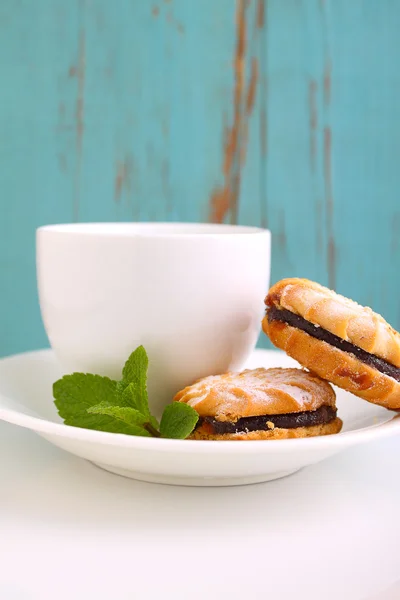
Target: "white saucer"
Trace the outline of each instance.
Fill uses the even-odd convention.
[[[42,350],[10,357],[0,360],[0,419],[35,431],[41,436],[60,448],[91,461],[100,467],[117,474],[149,482],[180,485],[211,486],[240,485],[268,481],[289,475],[308,465],[318,462],[350,446],[400,433],[400,421],[394,413],[359,399],[338,389],[338,414],[344,422],[343,432],[336,435],[304,439],[270,441],[224,442],[173,440],[146,438],[82,429],[64,425],[58,415],[52,399],[52,385],[63,373],[51,350]],[[245,367],[298,366],[294,361],[279,351],[256,350]]]

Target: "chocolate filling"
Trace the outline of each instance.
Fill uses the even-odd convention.
[[[276,428],[274,427],[289,429],[300,427],[305,427],[329,423],[336,418],[337,408],[325,405],[314,411],[307,411],[296,413],[290,413],[274,415],[265,415],[239,418],[236,422],[223,421],[219,421],[211,417],[204,417],[199,419],[196,429],[205,425],[211,434],[221,434],[244,433],[253,431],[268,430]]]
[[[343,351],[352,354],[362,362],[376,369],[380,372],[391,377],[400,383],[400,369],[383,359],[360,348],[320,327],[316,326],[300,316],[286,309],[280,309],[275,306],[268,309],[267,313],[269,322],[276,321],[280,321],[303,331],[311,336]]]

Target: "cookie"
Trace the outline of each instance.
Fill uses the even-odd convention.
[[[240,372],[207,377],[184,389],[175,396],[174,401],[187,403],[198,412],[200,417],[196,427],[190,438],[208,440],[249,440],[282,439],[332,434],[340,431],[342,423],[337,414],[335,393],[328,383],[301,369],[285,369],[279,368],[269,369],[259,368]]]
[[[262,322],[263,329],[274,345],[283,350],[302,365],[320,377],[366,400],[394,410],[400,409],[400,334],[396,331],[377,313],[318,284],[305,279],[293,279],[281,280],[271,288],[265,300],[267,306],[266,315]]]

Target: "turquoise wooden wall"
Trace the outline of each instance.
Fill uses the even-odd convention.
[[[0,351],[2,355],[46,345],[37,302],[35,278],[34,231],[40,224],[71,221],[146,220],[215,221],[269,226],[273,234],[273,280],[290,275],[311,277],[379,310],[396,326],[400,327],[400,206],[397,193],[400,187],[400,2],[394,0],[40,0],[0,0],[0,286]]]

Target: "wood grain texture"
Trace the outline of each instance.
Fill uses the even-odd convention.
[[[269,226],[273,235],[272,282],[284,276],[305,276],[329,285],[382,313],[395,327],[400,327],[399,279],[400,235],[400,205],[397,197],[400,181],[399,58],[400,5],[392,0],[202,0],[119,0],[113,3],[106,0],[3,0],[0,7],[0,73],[1,77],[0,162],[0,355],[46,345],[37,303],[35,277],[34,232],[37,226],[48,222],[128,220],[215,221]]]

